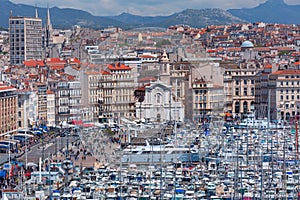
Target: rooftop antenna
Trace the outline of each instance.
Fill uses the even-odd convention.
[[[35,5],[35,18],[38,18],[38,12],[37,5]]]

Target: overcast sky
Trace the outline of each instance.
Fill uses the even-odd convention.
[[[62,0],[11,0],[12,2],[17,3],[27,4],[39,7],[47,7],[48,4],[50,8],[56,6],[62,8],[72,8],[79,9],[90,12],[91,14],[99,16],[116,15],[126,12],[133,14],[146,16],[169,15],[175,12],[179,12],[187,8],[199,9],[206,8],[221,8],[225,10],[232,8],[251,8],[256,6],[266,1],[267,0]],[[283,0],[288,4],[300,4],[300,0]]]

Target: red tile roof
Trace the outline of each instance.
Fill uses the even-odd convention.
[[[64,66],[54,65],[49,67],[51,68],[49,69],[54,70],[63,70],[64,68]]]
[[[270,48],[268,47],[255,47],[254,50],[261,51],[265,51],[269,52],[270,50]]]
[[[85,72],[85,74],[90,75],[100,75],[101,73],[102,72],[92,71],[89,71]]]
[[[155,56],[149,55],[139,55],[139,58],[157,58]]]
[[[130,67],[125,65],[121,63],[116,63],[114,64],[109,64],[108,67],[109,70],[131,70],[131,68]]]
[[[16,90],[16,88],[10,86],[4,85],[6,84],[1,84],[0,87],[0,92],[2,92]]]
[[[139,82],[145,82],[156,81],[158,80],[154,77],[145,77],[140,79],[139,78]]]
[[[208,48],[207,53],[214,53],[219,51],[215,49],[214,49],[209,49]]]
[[[102,75],[110,75],[111,73],[107,71],[103,70],[101,72]]]
[[[270,64],[265,64],[264,68],[267,69],[271,69],[272,67],[272,65]]]
[[[38,74],[29,74],[28,77],[32,79],[37,79],[38,78]]]
[[[146,84],[134,90],[139,91],[145,91],[145,87],[148,86],[152,85],[149,83],[147,84]]]
[[[45,66],[45,64],[43,60],[26,60],[28,61],[24,61],[23,64],[27,67],[32,67],[41,66],[41,67]]]
[[[47,89],[46,94],[54,94],[54,92],[50,90],[48,90]]]
[[[232,52],[237,51],[241,51],[241,48],[239,47],[229,47],[231,48],[227,48],[227,51],[231,52],[230,51]]]
[[[279,70],[272,73],[274,75],[300,75],[300,70],[287,69],[285,70]]]

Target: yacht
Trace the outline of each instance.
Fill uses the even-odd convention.
[[[178,161],[179,157],[184,154],[193,154],[198,152],[198,149],[189,147],[190,146],[185,145],[181,145],[175,146],[171,143],[162,145],[150,145],[147,141],[145,146],[129,146],[125,149],[123,151],[122,162],[125,163],[149,163],[147,164],[155,163],[159,163],[161,160],[167,163],[172,162]]]

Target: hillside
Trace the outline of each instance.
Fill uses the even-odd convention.
[[[81,10],[73,9],[61,9],[57,7],[52,7],[54,8],[50,8],[51,22],[55,28],[69,28],[75,24],[80,25],[86,27],[90,27],[97,28],[111,26],[120,26],[123,24],[118,21],[104,17],[94,16],[87,12]],[[8,27],[8,22],[10,13],[11,11],[13,16],[23,16],[32,17],[34,16],[36,7],[28,5],[21,4],[17,4],[13,3],[8,0],[0,0],[0,26],[4,27]],[[43,22],[46,22],[46,18],[47,8],[39,8],[38,6],[37,10],[40,18],[42,18]]]
[[[166,28],[173,25],[183,24],[188,25],[194,27],[204,27],[208,25],[219,25],[224,24],[241,23],[246,22],[233,16],[229,13],[223,10],[219,9],[199,9],[201,10],[193,9],[186,9],[181,12],[175,13],[169,16],[165,16],[147,17],[139,16],[126,13],[121,13],[123,14],[117,16],[109,17],[108,18],[120,21],[126,23],[130,26],[139,27],[151,26],[154,27],[161,27]]]
[[[300,5],[288,5],[282,0],[269,0],[254,8],[240,9],[231,9],[227,11],[220,9],[187,9],[169,16],[154,16],[156,17],[134,15],[127,13],[123,13],[117,16],[95,16],[85,11],[67,8],[62,9],[57,7],[50,8],[51,20],[54,28],[70,28],[74,25],[79,25],[83,27],[87,27],[97,29],[112,26],[119,27],[126,29],[149,27],[157,27],[166,28],[173,25],[184,24],[193,27],[204,27],[208,25],[217,25],[250,22],[256,22],[260,21],[270,23],[275,23],[298,24],[300,20]],[[0,27],[7,28],[9,16],[11,10],[13,16],[23,16],[34,17],[36,7],[28,5],[11,3],[9,0],[0,0],[0,8],[3,12],[0,12]],[[47,8],[38,8],[39,17],[45,22],[46,18]]]
[[[116,16],[94,16],[87,12],[81,10],[65,8],[63,9],[56,7],[50,8],[51,21],[54,28],[69,28],[76,24],[84,27],[88,27],[97,29],[109,26],[117,26],[125,29],[147,27],[159,27],[166,28],[173,25],[184,24],[194,27],[204,27],[208,25],[214,25],[236,23],[241,23],[243,21],[233,16],[229,13],[220,9],[203,9],[199,10],[193,9],[187,9],[181,12],[168,16],[157,16],[153,17],[143,16],[139,16],[126,13]],[[34,17],[36,7],[23,4],[17,4],[13,3],[8,0],[0,0],[0,9],[4,11],[0,13],[0,26],[7,28],[9,16],[11,11],[13,16],[23,16]],[[47,8],[37,8],[40,17],[45,23],[46,19]]]
[[[293,24],[299,24],[300,20],[300,5],[288,5],[282,0],[269,0],[264,3],[263,3],[258,6],[253,8],[241,9],[232,9],[228,10],[228,12],[237,17],[250,22],[261,22],[272,23]]]

